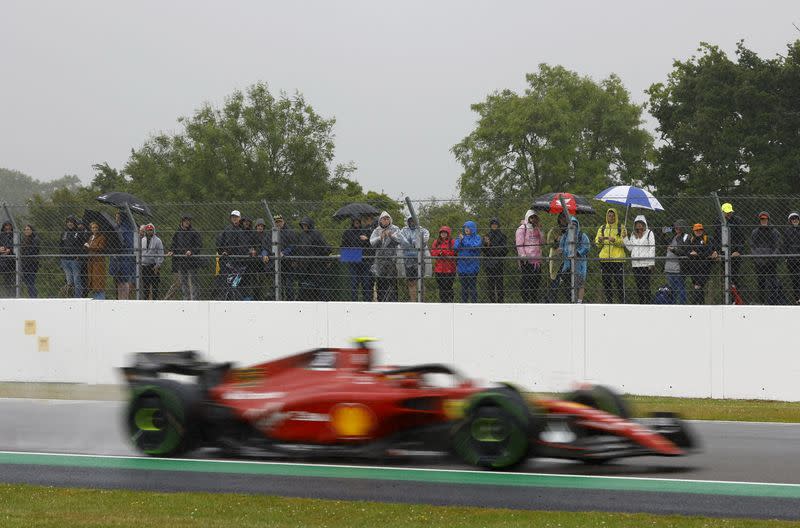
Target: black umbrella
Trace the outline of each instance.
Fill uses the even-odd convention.
[[[332,217],[336,220],[342,220],[355,217],[359,217],[368,215],[373,216],[379,214],[380,211],[371,205],[363,203],[350,203],[340,208]]]
[[[558,214],[562,212],[561,197],[564,200],[569,214],[594,214],[595,210],[587,199],[580,196],[565,192],[563,193],[548,193],[534,199],[533,210],[545,211],[551,214]]]
[[[105,235],[109,248],[119,248],[124,246],[124,241],[121,232],[117,228],[115,220],[107,213],[88,209],[84,209],[83,220],[87,227],[92,222],[96,222],[99,226],[101,232]]]
[[[125,192],[110,192],[97,197],[97,201],[117,207],[122,209],[127,204],[133,212],[139,213],[149,217],[152,215],[149,205],[133,195]]]

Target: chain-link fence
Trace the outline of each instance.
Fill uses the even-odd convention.
[[[488,302],[696,303],[797,304],[800,297],[800,220],[790,220],[790,213],[800,208],[800,197],[704,197],[659,197],[664,211],[641,210],[592,201],[595,213],[578,215],[578,231],[557,215],[542,211],[527,219],[528,201],[470,206],[457,201],[424,200],[370,204],[378,211],[388,211],[394,227],[382,226],[376,212],[335,220],[332,216],[347,203],[346,198],[316,202],[271,203],[263,200],[246,203],[152,204],[150,218],[96,203],[9,205],[0,210],[0,295],[7,297],[91,297],[98,298],[365,301]],[[608,208],[616,209],[616,222],[607,223]],[[407,220],[414,215],[422,229],[413,229]],[[732,204],[733,212],[722,213],[722,204]]]

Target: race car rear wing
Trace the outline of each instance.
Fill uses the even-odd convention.
[[[131,383],[144,378],[158,377],[162,374],[176,374],[206,378],[214,374],[221,374],[225,372],[233,365],[229,362],[221,363],[213,363],[202,359],[199,353],[195,351],[178,351],[174,352],[141,352],[134,355],[133,365],[121,369],[126,380]]]

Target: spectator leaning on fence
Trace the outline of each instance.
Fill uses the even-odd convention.
[[[180,225],[173,235],[168,256],[172,256],[172,270],[177,276],[180,286],[183,300],[196,300],[198,296],[197,272],[200,265],[200,259],[197,255],[202,251],[202,235],[193,228],[191,215],[185,214],[181,218]]]
[[[729,229],[729,239],[728,243],[730,254],[730,285],[741,290],[741,267],[743,262],[741,257],[746,251],[745,245],[747,241],[748,235],[746,227],[741,219],[735,213],[732,203],[723,203],[721,209],[725,218],[725,222]],[[717,245],[715,249],[718,254],[722,254],[723,247],[722,226],[717,227],[715,241]]]
[[[405,245],[403,246],[404,268],[409,297],[410,302],[415,302],[417,298],[417,280],[420,275],[420,267],[418,261],[420,248],[427,248],[429,240],[429,232],[426,228],[417,226],[413,216],[407,218],[407,226],[401,229],[401,234],[405,241]],[[423,254],[422,267],[424,277],[424,256]],[[422,239],[420,244],[420,235]]]
[[[431,255],[435,258],[434,269],[434,274],[439,292],[439,299],[441,303],[452,303],[454,298],[453,292],[453,288],[456,272],[456,252],[454,248],[454,241],[451,236],[451,228],[448,226],[442,226],[439,230],[438,236],[431,246]]]
[[[11,222],[5,221],[0,228],[0,297],[16,297],[16,265],[13,234],[13,226]]]
[[[27,288],[29,298],[37,298],[38,294],[36,286],[37,273],[39,269],[39,263],[40,245],[38,236],[32,225],[28,224],[24,226],[22,240],[21,238],[20,245],[22,282]]]
[[[394,302],[398,301],[397,290],[397,280],[398,272],[397,268],[398,248],[406,243],[400,232],[399,228],[392,223],[392,219],[388,212],[384,211],[379,215],[378,226],[373,231],[370,237],[370,245],[376,249],[374,266],[376,279],[377,301],[382,302]]]
[[[649,304],[651,300],[651,281],[652,271],[655,266],[656,247],[654,234],[648,227],[647,221],[644,215],[638,215],[634,220],[634,228],[632,233],[624,239],[625,247],[630,251],[632,271],[634,276],[639,304]]]
[[[787,256],[787,271],[790,277],[791,285],[791,294],[790,304],[800,304],[800,213],[793,211],[788,215],[788,226],[785,228],[783,238],[784,252]]]
[[[691,304],[705,304],[705,286],[710,277],[713,261],[717,259],[718,255],[715,249],[715,244],[712,238],[706,234],[703,224],[697,222],[693,227],[693,233],[688,250],[688,263],[687,267],[692,281]]]
[[[482,244],[482,238],[477,232],[477,224],[473,221],[469,220],[463,224],[462,231],[458,238],[454,244],[454,248],[457,252],[458,257],[457,262],[457,271],[461,287],[461,299],[463,303],[471,302],[477,304],[477,277],[480,270],[480,261],[478,257],[480,256]]]
[[[568,303],[569,297],[569,284],[570,278],[562,272],[562,261],[559,251],[559,247],[561,238],[567,229],[568,221],[567,216],[563,211],[557,215],[557,223],[548,232],[546,236],[546,244],[549,249],[548,257],[549,281],[547,296],[547,303],[558,302],[561,292],[567,295],[564,300]]]
[[[89,226],[90,228],[90,234],[87,241],[84,245],[89,255],[87,266],[87,288],[90,294],[93,299],[105,299],[106,265],[106,257],[105,253],[107,246],[107,240],[104,234],[100,230],[100,225],[96,222],[91,222]]]
[[[684,273],[684,268],[688,268],[688,264],[683,261],[688,254],[688,249],[691,243],[691,237],[686,231],[686,220],[678,219],[673,223],[674,235],[670,237],[667,247],[664,269],[668,287],[671,294],[673,303],[682,304],[686,304],[686,293]]]
[[[598,228],[595,243],[600,249],[599,255],[604,297],[606,303],[614,303],[616,297],[621,303],[625,303],[625,297],[623,280],[624,276],[624,260],[626,256],[624,246],[624,240],[627,236],[626,227],[620,224],[616,209],[610,207],[606,213],[606,223]]]
[[[145,226],[145,237],[141,239],[142,257],[142,273],[143,299],[159,300],[160,270],[164,260],[164,250],[163,243],[159,237],[155,234],[155,227],[151,222]]]
[[[254,275],[253,290],[253,296],[254,300],[262,301],[268,299],[266,288],[266,275],[270,270],[271,266],[272,246],[271,233],[267,230],[264,218],[256,218],[254,226],[254,248],[253,271]]]
[[[517,254],[520,258],[518,265],[520,273],[520,290],[523,303],[536,303],[536,295],[539,289],[541,274],[541,257],[543,242],[543,237],[540,225],[540,219],[537,212],[529,209],[515,233],[515,241]]]
[[[59,250],[61,255],[60,266],[66,277],[67,296],[73,296],[81,299],[84,295],[84,282],[82,270],[83,264],[80,257],[86,253],[86,249],[84,245],[88,241],[88,236],[86,232],[78,227],[78,220],[75,216],[71,215],[65,219],[65,230],[62,232],[59,243]]]
[[[751,252],[754,256],[753,263],[757,281],[757,299],[760,304],[781,304],[785,302],[777,275],[778,256],[781,251],[781,236],[779,231],[770,224],[770,214],[763,210],[758,216],[759,226],[752,230],[750,238],[750,246]]]
[[[485,257],[484,264],[484,273],[486,277],[486,282],[489,302],[494,303],[504,303],[504,274],[505,262],[504,258],[508,253],[508,243],[507,238],[500,228],[500,223],[498,218],[491,218],[489,225],[489,230],[483,240],[484,245],[483,252]]]
[[[340,247],[356,251],[356,257],[348,262],[348,267],[350,282],[350,300],[354,302],[359,301],[359,293],[361,296],[361,300],[365,302],[372,302],[372,291],[370,277],[370,264],[369,260],[365,258],[364,253],[370,246],[369,237],[372,232],[362,227],[362,223],[359,217],[355,216],[351,218],[351,226],[343,232]],[[358,252],[362,253],[358,259]]]
[[[585,290],[585,286],[588,270],[587,256],[591,248],[589,237],[580,228],[580,224],[577,218],[573,216],[570,220],[573,226],[572,230],[567,229],[563,234],[560,240],[558,253],[565,257],[562,266],[562,272],[567,279],[571,282],[572,268],[572,262],[575,261],[575,281],[574,285],[576,292],[576,297],[577,303],[582,303],[584,298]]]

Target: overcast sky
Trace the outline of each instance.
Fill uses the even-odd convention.
[[[152,133],[176,130],[176,118],[190,114],[204,102],[219,104],[233,91],[264,80],[274,92],[299,90],[322,117],[335,117],[337,162],[354,161],[359,168],[356,179],[366,188],[419,198],[455,196],[460,167],[448,149],[472,130],[476,118],[468,107],[497,89],[524,89],[524,73],[535,71],[540,63],[559,64],[598,80],[616,72],[639,104],[645,101],[644,91],[651,83],[665,80],[673,60],[691,57],[701,41],[717,44],[731,54],[740,39],[764,57],[784,52],[787,43],[800,37],[792,22],[800,24],[800,4],[796,1],[543,1],[294,1],[72,1],[1,0],[0,5],[0,166],[19,170],[43,181],[72,173],[89,182],[92,164],[105,161],[118,168]]]

